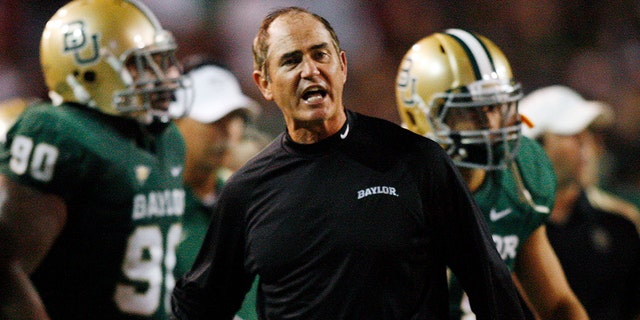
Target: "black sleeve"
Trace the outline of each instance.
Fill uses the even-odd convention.
[[[435,209],[430,212],[439,212],[438,216],[432,217],[440,227],[447,265],[456,275],[469,297],[472,310],[480,319],[525,319],[517,290],[513,282],[509,271],[496,249],[487,224],[482,214],[459,172],[445,152],[441,149],[441,153],[437,152],[434,156],[434,168],[430,171],[432,204],[428,205]]]
[[[628,283],[628,292],[627,296],[628,301],[627,305],[629,310],[623,310],[628,313],[630,319],[640,319],[640,272],[637,272],[640,268],[640,238],[637,233],[635,226],[631,223],[627,223],[631,226],[628,234],[637,235],[631,239],[629,245],[631,252],[635,252],[630,259],[633,267],[628,270],[636,270],[636,272],[630,272]]]
[[[172,296],[172,308],[174,319],[188,320],[203,319],[233,319],[235,314],[240,308],[246,293],[250,288],[254,277],[244,271],[244,250],[243,205],[232,197],[234,188],[225,188],[221,194],[204,242],[191,270],[178,280]]]

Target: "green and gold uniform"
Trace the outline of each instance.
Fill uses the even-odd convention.
[[[520,247],[536,229],[545,223],[550,213],[555,200],[556,180],[552,164],[539,144],[523,136],[516,160],[524,184],[531,194],[534,203],[538,205],[538,210],[523,201],[519,197],[517,184],[511,171],[507,170],[488,171],[485,180],[479,189],[474,192],[473,196],[484,215],[499,253],[509,268],[513,272],[517,254]],[[476,319],[471,311],[466,294],[462,291],[456,278],[452,275],[450,279],[450,303],[451,319]]]
[[[106,115],[75,104],[56,106],[42,104],[28,108],[8,133],[0,167],[3,174],[20,183],[60,197],[66,202],[67,216],[65,227],[31,278],[52,319],[168,319],[168,299],[175,282],[173,272],[176,262],[175,249],[180,239],[185,194],[182,185],[182,174],[185,152],[184,142],[175,125],[171,123],[161,130],[143,126],[134,120]]]

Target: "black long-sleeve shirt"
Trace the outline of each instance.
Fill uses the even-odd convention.
[[[307,145],[296,144],[284,133],[227,181],[220,197],[214,217],[201,251],[191,271],[177,283],[173,297],[173,309],[178,319],[232,319],[256,274],[260,277],[257,306],[260,319],[447,319],[448,301],[446,266],[457,275],[470,298],[473,309],[480,319],[522,319],[523,315],[509,272],[497,253],[486,224],[464,182],[443,149],[434,142],[386,121],[347,111],[347,121],[340,132],[318,143]]]
[[[592,320],[602,320],[611,319],[622,320],[637,319],[640,312],[640,238],[634,224],[623,216],[603,208],[593,206],[584,190],[583,190],[577,200],[566,223],[558,224],[551,222],[547,224],[547,233],[549,240],[555,251],[566,275],[567,280]]]

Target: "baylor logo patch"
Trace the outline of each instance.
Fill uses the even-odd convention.
[[[143,165],[139,165],[135,167],[135,175],[137,180],[141,185],[145,183],[149,176],[151,171],[149,167]]]
[[[78,64],[89,64],[98,60],[100,53],[99,55],[98,35],[94,34],[89,36],[87,35],[85,26],[83,21],[76,21],[78,22],[73,22],[65,26],[66,30],[64,34],[64,53],[73,53],[74,57]]]

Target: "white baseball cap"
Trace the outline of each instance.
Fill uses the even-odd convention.
[[[522,128],[523,135],[534,139],[547,132],[559,135],[574,135],[579,133],[586,129],[601,116],[612,117],[612,112],[609,106],[603,102],[586,100],[579,94],[568,87],[559,85],[554,85],[535,90],[523,98],[519,103],[519,113],[530,120],[532,127],[524,126]]]
[[[229,70],[213,64],[206,64],[192,70],[186,74],[191,80],[193,91],[193,102],[186,116],[202,123],[210,123],[215,122],[232,112],[238,110],[245,110],[248,116],[252,117],[260,114],[260,107],[258,103],[244,94],[237,79]],[[184,95],[179,92],[176,95],[176,100],[185,99]]]

